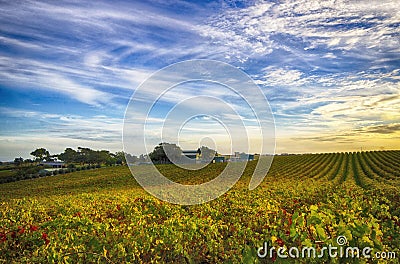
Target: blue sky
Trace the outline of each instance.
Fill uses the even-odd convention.
[[[30,151],[42,146],[54,153],[59,153],[67,147],[83,146],[114,151],[122,150],[121,134],[125,108],[134,90],[155,71],[170,64],[189,59],[211,59],[229,63],[249,74],[261,88],[269,100],[276,122],[276,152],[313,152],[352,151],[362,149],[400,149],[400,10],[397,1],[169,1],[150,1],[9,1],[0,3],[0,121],[0,160],[10,160],[17,156],[28,157]],[[190,96],[191,90],[185,92]]]

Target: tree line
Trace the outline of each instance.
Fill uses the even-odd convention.
[[[155,164],[164,164],[180,162],[187,162],[187,153],[184,153],[180,147],[175,144],[165,143],[158,144],[149,155],[142,154],[138,156],[132,155],[121,151],[113,153],[107,150],[95,150],[83,147],[78,147],[77,149],[67,148],[61,153],[57,154],[52,154],[45,148],[38,148],[30,153],[34,158],[25,160],[21,157],[15,158],[13,164],[7,164],[0,167],[0,183],[4,183],[30,179],[67,173],[82,170],[100,168],[101,166],[124,165],[130,163],[147,163],[152,162]],[[199,159],[203,162],[210,162],[219,153],[209,148],[203,146],[192,152],[195,152],[195,160]],[[65,162],[61,168],[54,169],[50,170],[46,169],[52,166],[49,162],[56,162],[59,161]],[[194,161],[193,153],[191,153],[191,161]]]
[[[79,147],[76,149],[70,148],[66,148],[62,153],[56,154],[51,154],[47,149],[43,148],[38,148],[29,154],[35,158],[25,160],[21,157],[15,158],[14,163],[15,165],[30,164],[45,162],[63,161],[63,162],[71,164],[89,164],[120,165],[127,164],[127,158],[129,162],[138,162],[142,161],[144,162],[148,160],[147,155],[141,155],[138,157],[134,155],[128,154],[120,151],[113,153],[107,150],[94,150],[89,148],[83,147]]]
[[[121,165],[129,163],[152,162],[156,164],[161,164],[178,162],[185,157],[181,148],[175,144],[163,142],[156,146],[152,152],[147,155],[145,153],[138,156],[133,155],[120,151],[113,153],[107,150],[95,150],[84,147],[78,147],[77,149],[67,148],[61,153],[57,154],[52,154],[45,148],[38,148],[29,154],[35,158],[25,160],[21,157],[15,158],[13,163],[16,165],[40,163],[45,161],[47,162],[62,161],[69,164],[88,164]],[[218,155],[216,151],[205,146],[203,146],[197,149],[197,152],[201,160],[205,162],[210,162],[214,157]]]
[[[181,148],[175,144],[163,142],[156,146],[153,151],[149,153],[149,157],[153,163],[158,164],[166,164],[170,163],[183,162],[185,161],[185,156]],[[218,155],[216,151],[205,146],[202,146],[196,150],[197,155],[198,153],[199,159],[203,162],[208,163],[212,161],[214,157]]]

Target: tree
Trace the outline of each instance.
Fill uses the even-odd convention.
[[[126,163],[134,163],[140,160],[139,159],[137,156],[129,154],[130,153],[125,153],[126,161]]]
[[[78,147],[78,154],[76,163],[77,162],[91,164],[95,163],[96,158],[94,154],[94,151],[89,148]]]
[[[201,156],[201,160],[204,162],[208,163],[212,161],[216,155],[217,153],[216,151],[205,146],[202,146],[198,151],[200,152]]]
[[[106,163],[111,157],[111,155],[109,151],[105,150],[101,150],[99,151],[93,151],[92,153],[93,157],[93,161],[98,164]]]
[[[22,164],[24,160],[22,157],[18,157],[20,158],[15,158],[14,160],[14,164],[18,166]]]
[[[172,163],[172,161],[176,162],[180,160],[182,156],[182,151],[178,145],[174,144],[167,143],[163,142],[165,143],[161,143],[155,147],[153,151],[149,155],[150,159],[155,163],[163,164],[168,163]]]
[[[25,158],[24,163],[31,164],[34,162],[32,159],[26,159]]]
[[[115,159],[115,163],[121,165],[126,164],[126,162],[125,153],[122,151],[118,151],[120,152],[116,152],[114,155]]]
[[[65,162],[66,163],[70,163],[77,162],[78,158],[78,152],[71,148],[66,148],[64,152],[58,155],[58,159],[59,159]]]
[[[92,150],[89,148],[78,147],[78,160],[83,163],[87,163],[88,162],[90,153]]]
[[[42,160],[46,157],[49,157],[50,155],[48,151],[44,148],[39,148],[29,154],[35,157],[36,157],[35,161],[44,161]]]

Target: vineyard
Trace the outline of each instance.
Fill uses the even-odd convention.
[[[0,263],[166,263],[170,262],[181,263],[346,263],[398,263],[400,255],[400,151],[375,151],[369,152],[311,154],[284,156],[276,156],[270,169],[262,184],[252,191],[247,188],[257,161],[249,162],[241,179],[229,192],[209,203],[192,206],[173,205],[156,199],[145,192],[135,181],[127,167],[111,167],[15,182],[0,184]],[[270,257],[262,258],[257,257],[257,249],[265,243],[271,247],[315,247],[319,254],[324,245],[337,245],[338,236],[344,236],[348,247],[372,247],[371,258],[330,258],[327,254],[320,258],[279,258],[275,251]],[[211,164],[199,171],[186,171],[172,165],[159,165],[159,170],[174,181],[189,184],[205,182],[217,176],[225,167],[227,163]],[[392,259],[378,259],[374,257],[376,252],[393,252]]]

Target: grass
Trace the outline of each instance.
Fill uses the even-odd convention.
[[[16,175],[15,171],[11,170],[1,170],[0,173],[0,178],[5,178],[9,177],[14,176]]]

